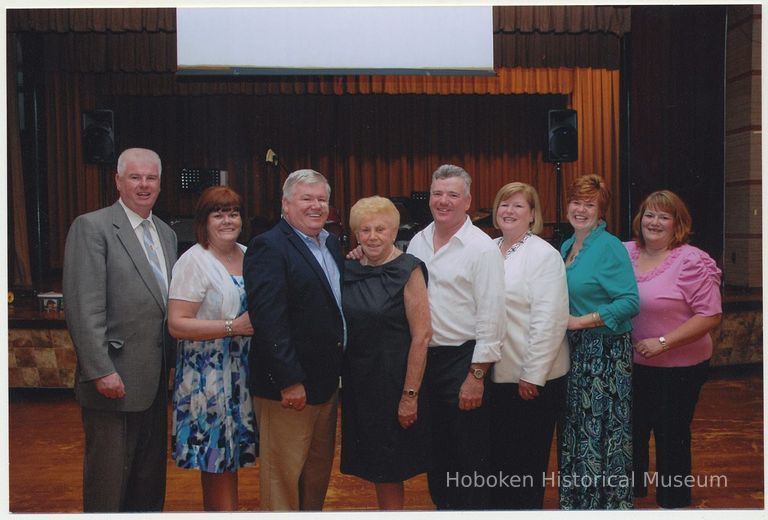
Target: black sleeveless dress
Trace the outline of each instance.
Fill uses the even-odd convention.
[[[417,420],[409,429],[403,429],[398,422],[398,406],[403,390],[411,338],[404,303],[404,288],[414,268],[421,268],[426,278],[427,274],[425,264],[412,255],[404,254],[381,266],[364,266],[356,261],[347,261],[345,267],[343,305],[348,331],[348,345],[345,355],[342,384],[342,422],[341,471],[376,483],[399,482],[426,471],[428,456],[428,411],[420,394],[418,400]]]

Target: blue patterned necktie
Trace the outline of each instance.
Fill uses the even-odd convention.
[[[148,259],[154,275],[158,283],[164,300],[167,301],[167,287],[162,270],[158,255],[157,255],[155,243],[150,231],[150,222],[146,219],[142,221],[141,225],[143,229],[143,240]]]

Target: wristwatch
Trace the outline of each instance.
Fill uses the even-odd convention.
[[[412,389],[413,388],[410,388],[403,390],[402,395],[406,396],[407,397],[414,397],[418,396],[418,390]]]
[[[658,339],[658,340],[662,347],[662,350],[665,351],[669,350],[669,346],[668,346],[666,338],[664,336],[660,336]]]
[[[476,367],[472,368],[471,366],[470,368],[470,372],[473,376],[474,378],[479,380],[483,380],[486,372],[482,368]]]

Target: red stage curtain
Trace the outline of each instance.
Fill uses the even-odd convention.
[[[7,96],[6,100],[7,110],[8,160],[7,199],[10,235],[8,239],[10,252],[9,257],[11,265],[8,271],[9,278],[8,282],[9,286],[25,288],[32,288],[32,279],[27,228],[27,218],[23,170],[19,126],[18,101],[16,83],[16,71],[14,55],[15,51],[15,39],[13,35],[6,35],[7,49]]]
[[[160,214],[175,216],[192,214],[196,196],[176,189],[181,167],[216,167],[229,170],[232,186],[247,198],[246,218],[258,215],[274,217],[279,207],[279,187],[286,174],[266,164],[264,158],[267,147],[277,151],[285,168],[312,167],[328,175],[333,187],[332,202],[344,216],[356,199],[376,193],[385,196],[406,195],[428,189],[430,173],[441,163],[453,162],[464,166],[474,177],[472,211],[490,207],[497,189],[510,180],[528,181],[539,189],[546,221],[555,221],[555,183],[552,165],[543,161],[546,138],[546,110],[571,107],[579,111],[579,161],[562,165],[566,183],[581,173],[602,173],[617,193],[618,183],[618,72],[599,69],[517,69],[498,71],[519,93],[500,95],[478,94],[427,95],[418,93],[384,94],[303,95],[285,94],[255,96],[242,93],[194,96],[175,94],[163,96],[130,95],[132,86],[143,93],[141,75],[121,75],[119,94],[109,95],[102,88],[118,82],[105,79],[104,75],[51,73],[48,77],[49,182],[51,261],[55,267],[60,260],[67,227],[75,216],[115,199],[113,172],[103,173],[98,166],[84,164],[81,158],[80,111],[104,106],[114,109],[118,146],[151,146],[159,151],[164,161],[163,188],[157,209]],[[404,89],[417,87],[402,78],[397,79]],[[617,210],[608,216],[615,229]],[[535,88],[543,88],[539,94],[526,93]]]
[[[81,161],[81,111],[99,108],[114,109],[117,147],[148,146],[157,149],[165,161],[158,212],[166,216],[191,215],[196,196],[176,189],[180,167],[215,167],[229,170],[232,186],[247,197],[246,216],[275,216],[279,206],[279,188],[285,173],[265,164],[266,148],[276,149],[285,168],[314,167],[328,176],[334,188],[332,202],[343,215],[358,198],[376,193],[390,197],[427,189],[432,169],[445,162],[457,162],[474,175],[472,211],[490,207],[497,188],[512,180],[524,180],[539,188],[547,222],[554,221],[556,200],[553,166],[544,161],[547,108],[573,108],[579,112],[579,161],[562,165],[566,182],[581,173],[601,172],[618,193],[618,70],[600,57],[615,55],[619,39],[629,26],[629,8],[577,6],[494,7],[495,38],[499,47],[495,77],[362,76],[187,79],[175,77],[175,9],[76,9],[8,10],[8,30],[38,32],[43,41],[46,101],[45,113],[48,142],[49,215],[51,267],[60,267],[67,227],[76,216],[115,199],[113,172]],[[618,210],[608,216],[615,230]]]

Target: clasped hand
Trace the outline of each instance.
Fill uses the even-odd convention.
[[[647,338],[642,340],[641,340],[634,345],[634,349],[642,356],[645,358],[650,358],[655,356],[663,352],[663,347],[657,338]]]

